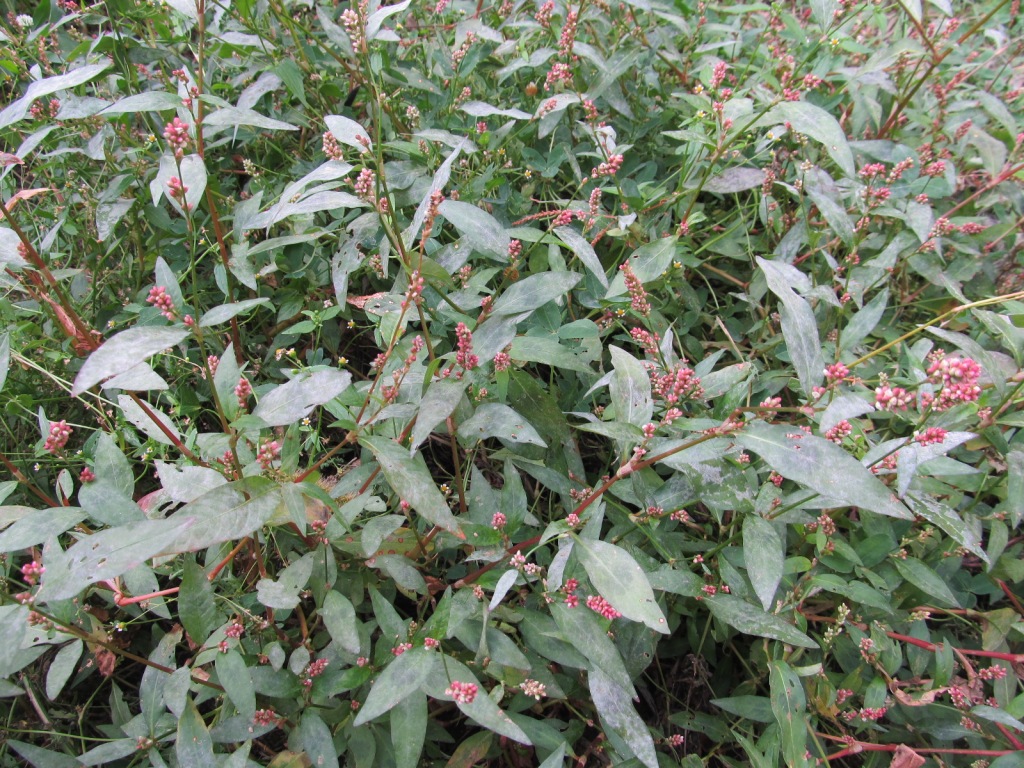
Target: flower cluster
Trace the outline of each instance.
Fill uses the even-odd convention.
[[[631,308],[640,314],[646,316],[650,314],[651,310],[651,306],[647,298],[647,294],[642,282],[633,270],[631,263],[627,261],[618,267],[623,274],[626,288],[631,298]]]
[[[532,679],[527,679],[522,682],[521,689],[524,695],[531,697],[538,701],[546,695],[546,687],[544,684]]]
[[[472,346],[472,333],[464,323],[460,322],[456,327],[457,345],[456,361],[458,365],[467,370],[471,370],[477,366],[479,362],[478,356],[473,353]]]
[[[234,393],[236,396],[239,408],[243,408],[246,407],[248,400],[252,393],[252,387],[250,382],[244,377],[240,377],[234,389]]]
[[[504,528],[507,523],[507,517],[501,512],[495,512],[492,516],[491,527],[496,530],[500,530]]]
[[[620,169],[624,160],[623,154],[614,154],[609,156],[608,160],[600,164],[591,174],[591,178],[596,179],[601,177],[614,176]]]
[[[45,567],[40,564],[37,560],[33,560],[21,567],[21,572],[23,580],[30,586],[35,585],[40,577],[45,571]]]
[[[164,130],[163,135],[166,140],[174,152],[176,158],[181,159],[189,142],[189,126],[176,116],[171,122],[167,123]]]
[[[335,136],[329,130],[323,134],[322,141],[322,150],[327,157],[331,160],[338,161],[342,161],[344,158],[343,152]]]
[[[622,614],[613,607],[603,596],[593,595],[587,598],[586,603],[587,607],[609,620],[619,618]]]
[[[947,430],[939,427],[929,427],[923,432],[916,434],[914,438],[917,443],[923,446],[935,444],[942,444],[946,438]]]
[[[845,438],[852,434],[852,424],[847,420],[842,420],[826,431],[824,435],[825,439],[837,444],[841,444]]]
[[[166,288],[162,286],[155,286],[148,291],[147,302],[161,310],[161,314],[166,318],[173,321],[175,317],[173,298],[168,294]]]
[[[473,702],[478,692],[478,686],[473,683],[465,683],[457,681],[452,681],[449,687],[446,689],[445,694],[450,696],[458,703],[469,704]]]
[[[302,685],[308,688],[312,687],[313,679],[321,675],[326,668],[329,662],[326,658],[320,658],[309,663],[305,670]]]
[[[258,461],[263,470],[269,470],[272,466],[273,462],[280,457],[281,449],[281,443],[276,440],[264,441],[259,450],[257,456]]]
[[[676,364],[672,370],[663,374],[659,373],[652,366],[649,370],[653,392],[668,403],[673,404],[685,399],[693,399],[701,397],[704,392],[700,379],[691,368],[681,362]]]
[[[931,364],[927,370],[930,379],[937,384],[941,384],[942,388],[932,405],[936,410],[944,411],[961,402],[975,402],[980,395],[981,389],[978,383],[982,368],[971,358],[948,357],[941,351],[933,354]]]
[[[65,447],[73,430],[68,425],[65,420],[50,423],[49,432],[44,445],[44,450],[54,455]]]
[[[886,410],[890,411],[905,410],[914,402],[914,395],[901,387],[891,387],[887,385],[883,385],[876,388],[875,392],[876,406],[877,410]]]

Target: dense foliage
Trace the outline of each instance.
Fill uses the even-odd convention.
[[[0,484],[0,693],[5,709],[0,765],[358,766],[775,765],[1024,765],[1024,535],[1024,372],[1022,49],[1018,0],[707,4],[702,0],[501,0],[334,4],[317,0],[43,0],[28,11],[10,0],[2,23],[0,393],[6,482]]]

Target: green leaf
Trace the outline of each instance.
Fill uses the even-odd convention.
[[[725,698],[714,699],[709,703],[729,713],[753,722],[766,723],[774,722],[775,718],[772,708],[770,699],[762,696],[742,695]]]
[[[226,322],[236,316],[248,313],[255,307],[271,303],[269,298],[258,298],[220,305],[204,313],[199,322],[200,327],[206,328]]]
[[[317,556],[316,552],[310,552],[289,565],[280,574],[277,580],[265,578],[261,579],[257,582],[257,597],[262,604],[270,608],[285,610],[294,609],[300,603],[300,593],[307,583],[313,571],[314,561]]]
[[[807,648],[819,648],[818,643],[792,625],[778,616],[758,610],[755,606],[733,595],[720,593],[712,597],[708,597],[703,601],[708,607],[713,616],[744,634],[775,639],[791,645]]]
[[[47,696],[51,701],[55,701],[74,672],[84,649],[83,641],[75,639],[62,647],[58,652],[51,663],[46,676],[45,691]]]
[[[224,687],[225,691],[239,713],[250,722],[255,714],[256,706],[255,692],[248,668],[241,654],[233,648],[224,653],[218,653],[215,662],[218,682]]]
[[[573,228],[566,226],[554,228],[554,232],[562,241],[577,257],[590,273],[596,277],[599,282],[606,290],[609,286],[604,267],[590,242]]]
[[[902,519],[911,519],[912,515],[880,480],[840,447],[826,440],[779,425],[770,425],[760,421],[753,421],[737,434],[736,441],[744,448],[758,454],[776,472],[820,494],[836,505],[858,506],[880,514]]]
[[[406,651],[388,664],[376,679],[354,722],[357,727],[369,722],[392,709],[401,701],[416,692],[425,681],[440,657],[436,652],[422,647],[418,647]]]
[[[891,558],[891,562],[902,577],[920,590],[931,599],[948,606],[957,608],[961,607],[955,596],[946,583],[936,572],[919,560],[909,556],[905,558],[897,557]]]
[[[479,692],[471,703],[457,702],[458,708],[466,715],[485,728],[527,746],[531,745],[531,741],[521,727],[517,724],[493,701],[472,671],[464,664],[452,657],[437,655],[438,661],[432,665],[428,678],[422,685],[423,690],[429,696],[442,701],[453,701],[452,697],[445,692],[453,681],[476,684]]]
[[[1024,732],[1024,724],[1018,719],[1013,717],[1004,710],[990,706],[984,705],[979,705],[972,708],[969,712],[974,716]]]
[[[421,515],[433,524],[458,535],[459,531],[458,523],[428,470],[421,455],[410,457],[406,451],[390,439],[379,437],[360,438],[360,442],[372,451],[389,483],[400,498],[406,501]]]
[[[653,739],[649,729],[633,707],[630,694],[620,686],[599,668],[589,670],[588,681],[593,700],[604,727],[619,736],[629,747],[636,758],[649,768],[658,768],[658,762]]]
[[[877,326],[888,306],[889,294],[888,288],[884,288],[879,293],[859,310],[849,321],[843,331],[839,340],[840,350],[850,350],[862,342]]]
[[[208,730],[193,700],[190,698],[182,715],[178,722],[176,745],[176,757],[180,766],[211,766],[217,763],[213,751],[212,740]]]
[[[594,587],[608,602],[626,618],[643,623],[651,629],[663,634],[670,633],[664,616],[657,604],[649,581],[641,566],[623,549],[606,541],[576,538],[576,552]]]
[[[141,112],[175,110],[181,106],[182,98],[176,93],[165,91],[147,91],[122,98],[97,113],[99,116],[106,117]]]
[[[439,212],[462,234],[468,246],[477,252],[503,263],[509,261],[508,250],[511,239],[503,227],[493,216],[477,206],[464,202],[447,199],[438,208]]]
[[[281,490],[277,483],[261,477],[252,477],[217,487],[181,508],[170,519],[190,518],[196,521],[194,525],[164,547],[164,554],[196,551],[222,542],[244,537],[266,524],[273,516],[282,503]]]
[[[292,131],[299,130],[299,126],[265,116],[253,110],[230,106],[226,106],[209,113],[204,117],[203,127],[227,127],[250,126],[264,130],[277,130]]]
[[[164,692],[168,682],[174,679],[172,675],[154,666],[146,665],[139,688],[139,695],[141,702],[141,713],[149,732],[154,732],[158,719],[166,710]],[[148,658],[153,664],[175,668],[175,648],[182,639],[183,631],[179,625],[175,630],[168,632],[162,636]],[[187,676],[189,671],[182,667],[182,672]]]
[[[666,237],[648,243],[638,248],[630,255],[629,260],[635,275],[645,284],[661,277],[666,271],[677,254],[677,237]],[[621,296],[627,293],[623,274],[620,269],[615,276],[606,294],[606,298],[611,299]]]
[[[847,177],[854,178],[856,171],[853,154],[843,129],[835,118],[827,111],[807,101],[782,102],[771,109],[751,127],[773,126],[786,123],[790,124],[794,132],[806,135],[823,144],[828,154]]]
[[[47,565],[38,597],[40,601],[49,602],[75,597],[88,585],[119,576],[143,563],[161,552],[168,540],[172,540],[185,532],[195,524],[195,518],[176,516],[165,520],[146,520],[109,529],[82,538],[64,553],[52,538],[44,553]]]
[[[33,511],[28,515],[20,519],[0,534],[0,552],[12,552],[30,547],[65,532],[86,518],[86,511],[75,507],[58,507]]]
[[[301,420],[310,414],[315,407],[329,402],[349,387],[352,377],[347,371],[327,370],[300,373],[293,379],[279,386],[262,396],[252,415],[260,419],[269,426],[286,426]]]
[[[732,194],[760,186],[764,182],[765,172],[761,169],[746,167],[732,167],[707,180],[703,186],[703,191],[718,194]]]
[[[774,603],[774,597],[783,575],[785,555],[785,544],[772,524],[760,516],[749,514],[744,519],[742,532],[743,542],[743,550],[747,573],[763,608],[768,611]]]
[[[631,679],[618,649],[608,636],[595,613],[581,605],[571,609],[559,600],[549,606],[552,615],[561,631],[561,638],[590,661],[589,671],[600,669],[633,698],[636,694]]]
[[[980,532],[976,527],[965,522],[955,509],[939,499],[923,494],[909,493],[905,499],[915,514],[919,515],[932,524],[938,527],[954,539],[958,544],[977,556],[984,562],[989,563],[989,557],[984,548],[980,536]]]
[[[331,731],[315,711],[307,708],[303,713],[298,728],[299,743],[309,759],[308,763],[303,760],[303,765],[320,766],[330,766],[339,765]]]
[[[806,708],[806,698],[802,683],[797,675],[785,662],[776,660],[769,663],[769,678],[771,705],[782,734],[782,747],[786,765],[797,767],[807,766],[808,762],[805,756],[808,726]]]
[[[398,702],[392,712],[390,719],[392,743],[395,755],[396,768],[416,768],[419,764],[428,725],[428,700],[426,694],[416,690],[413,694]],[[488,738],[492,735],[488,732]]]
[[[10,364],[10,335],[5,333],[0,338],[0,391],[2,391],[8,375]]]
[[[371,133],[358,123],[347,117],[335,115],[328,115],[323,118],[325,123],[337,142],[353,147],[360,153],[372,150]]]
[[[158,408],[147,403],[149,409],[156,417],[156,422],[130,397],[126,395],[118,395],[118,401],[119,407],[126,418],[149,438],[162,445],[174,445],[174,441],[159,427],[157,420],[165,427],[168,432],[180,440],[180,433],[171,419]]]
[[[805,395],[811,397],[813,388],[822,381],[825,366],[820,344],[816,318],[808,302],[793,290],[794,286],[807,290],[810,286],[808,278],[793,266],[756,257],[756,261],[764,274],[768,287],[780,300],[779,312],[781,317],[781,326],[785,342]]]
[[[854,226],[846,209],[846,205],[842,201],[841,192],[836,185],[833,179],[823,170],[816,167],[804,174],[804,191],[817,208],[835,234],[839,236],[843,243],[852,247],[854,238]]]
[[[609,386],[609,391],[616,419],[640,427],[650,422],[653,412],[650,377],[640,361],[625,351],[615,346],[609,346],[614,371]]]
[[[444,768],[472,768],[484,762],[493,740],[494,735],[489,731],[481,731],[470,736],[458,746]],[[562,762],[558,762],[558,768],[562,766]]]
[[[547,447],[547,445],[526,419],[509,406],[499,403],[484,403],[477,407],[473,415],[459,426],[458,433],[460,438],[471,443],[493,437],[517,443],[524,443]]]
[[[560,297],[573,288],[582,277],[578,273],[564,272],[543,272],[519,280],[506,289],[494,303],[492,310],[493,315],[516,315],[532,311]]]
[[[106,378],[125,371],[156,354],[184,340],[190,334],[186,328],[166,327],[141,327],[126,330],[109,339],[98,349],[91,354],[78,373],[71,390],[73,396],[79,395]]]
[[[34,768],[81,768],[82,763],[69,755],[44,749],[40,747],[8,738],[4,743],[22,757]]]
[[[343,595],[333,589],[326,595],[320,612],[320,616],[331,638],[345,650],[354,654],[358,653],[361,646],[356,615],[352,603]]]
[[[222,621],[216,606],[214,589],[201,566],[191,557],[187,557],[184,562],[182,579],[178,596],[178,607],[180,620],[192,641],[200,646],[204,645],[217,625]]]
[[[4,128],[25,118],[32,104],[43,97],[59,91],[76,87],[92,80],[112,66],[113,61],[106,61],[102,63],[85,65],[61,75],[34,81],[27,88],[24,96],[9,104],[0,114],[0,129]]]
[[[436,380],[431,382],[420,402],[416,422],[411,433],[410,454],[414,453],[416,449],[438,425],[445,421],[455,410],[462,398],[466,385],[466,381]]]
[[[587,354],[585,348],[571,348],[562,344],[555,338],[536,336],[518,336],[511,340],[509,354],[512,359],[517,361],[536,362],[551,366],[589,374],[593,372],[589,363],[593,358]]]

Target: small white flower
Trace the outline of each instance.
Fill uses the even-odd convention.
[[[31,27],[33,23],[33,20],[31,16],[26,14],[22,14],[15,17],[15,23],[19,28],[24,29]]]

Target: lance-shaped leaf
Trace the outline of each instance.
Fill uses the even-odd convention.
[[[328,129],[337,141],[352,147],[361,153],[372,150],[372,143],[370,139],[370,133],[362,125],[347,117],[335,115],[327,115],[324,119]]]
[[[70,71],[62,75],[43,79],[30,84],[23,97],[9,104],[0,114],[0,129],[23,119],[28,113],[30,107],[36,100],[53,93],[81,85],[93,79],[110,67],[112,62],[107,61],[102,63],[86,65]]]
[[[578,538],[576,552],[594,587],[609,603],[627,619],[644,623],[650,628],[662,634],[669,634],[666,620],[655,600],[651,585],[642,568],[630,554],[620,547],[604,541]]]
[[[52,539],[44,554],[47,565],[39,595],[41,601],[56,601],[70,598],[79,594],[87,585],[119,576],[143,563],[161,552],[168,540],[176,538],[196,523],[195,518],[176,516],[172,519],[143,521],[111,528],[83,538],[64,552]]]
[[[328,402],[345,390],[351,382],[351,374],[346,371],[322,370],[309,373],[301,373],[293,379],[262,396],[252,415],[260,419],[270,426],[285,426],[301,420],[310,414],[314,408]]]
[[[703,600],[715,617],[744,634],[779,640],[788,644],[806,648],[817,648],[818,644],[801,631],[778,616],[758,610],[755,606],[733,595],[721,593]]]
[[[196,551],[223,542],[241,538],[248,535],[268,522],[283,503],[281,489],[277,483],[261,477],[252,477],[217,487],[181,508],[170,519],[186,517],[198,521],[180,535],[164,541],[163,550],[165,554]]]
[[[187,328],[165,327],[143,327],[129,329],[114,336],[92,353],[83,365],[76,378],[71,391],[71,395],[79,395],[101,381],[131,368],[140,362],[184,340],[189,334]]]
[[[371,450],[380,465],[385,477],[396,493],[421,515],[433,524],[461,536],[458,523],[428,470],[420,453],[413,457],[390,439],[377,437],[361,438],[362,443]]]
[[[770,126],[789,123],[794,132],[804,134],[823,144],[826,150],[836,164],[849,177],[853,177],[856,171],[853,154],[844,131],[837,120],[828,111],[807,101],[784,102],[777,105],[770,110],[755,123],[753,127]]]
[[[180,433],[170,418],[155,406],[147,404],[150,412],[156,417],[156,421],[139,405],[131,397],[119,394],[118,403],[125,417],[148,437],[163,445],[170,445],[174,444],[168,433],[180,439]],[[166,432],[160,428],[160,423],[164,426]]]
[[[614,371],[609,387],[609,391],[617,420],[642,427],[650,421],[653,411],[650,377],[639,360],[620,348],[611,345],[610,349]]]
[[[569,272],[545,272],[525,278],[511,285],[494,303],[492,310],[494,315],[513,315],[531,311],[563,295],[579,282],[581,275]]]
[[[448,199],[439,206],[439,211],[465,238],[469,246],[478,252],[503,263],[508,261],[508,249],[511,239],[503,227],[491,214],[472,204]]]
[[[630,694],[622,688],[599,668],[592,668],[589,673],[589,687],[603,725],[622,739],[639,761],[649,768],[659,768],[654,743],[649,728],[637,713],[632,703]]]
[[[806,766],[808,762],[805,756],[808,724],[806,713],[806,698],[801,681],[789,665],[782,661],[771,661],[769,675],[771,708],[782,734],[782,749],[786,766]]]
[[[420,402],[417,418],[411,436],[410,453],[414,453],[416,449],[436,427],[447,419],[455,409],[460,401],[466,385],[466,381],[442,380],[432,381]]]
[[[769,288],[781,301],[779,308],[782,332],[792,361],[805,394],[810,396],[814,387],[820,383],[824,373],[824,364],[814,312],[807,301],[793,290],[793,286],[809,287],[809,279],[793,266],[756,257],[764,274]]]
[[[743,540],[743,549],[747,572],[759,600],[766,611],[773,605],[775,593],[783,574],[785,554],[784,543],[772,524],[758,515],[748,514],[744,520],[742,532]]]
[[[461,438],[468,441],[482,440],[491,437],[495,437],[512,442],[525,443],[546,447],[546,443],[528,421],[516,411],[508,406],[500,403],[484,403],[478,407],[474,414],[459,427],[458,433]]]
[[[811,489],[838,505],[858,506],[880,514],[903,519],[911,519],[912,515],[880,480],[843,449],[827,440],[800,432],[792,432],[787,427],[756,421],[747,425],[737,436],[737,442],[746,449],[756,453],[774,470],[783,476]]]
[[[433,667],[440,658],[439,654],[425,648],[413,648],[400,655],[388,664],[375,681],[354,723],[357,727],[371,721],[391,709],[408,696],[416,692],[427,679]]]
[[[591,274],[595,276],[606,290],[609,286],[603,265],[590,242],[572,227],[557,227],[554,231],[564,244],[572,250]]]

